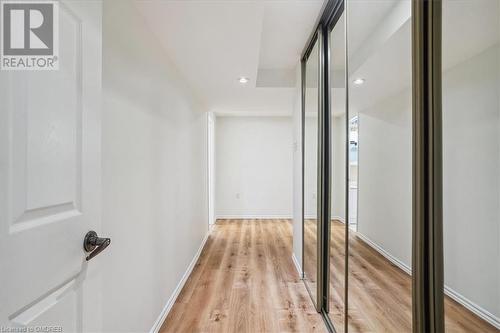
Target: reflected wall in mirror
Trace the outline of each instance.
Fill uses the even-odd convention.
[[[346,259],[345,243],[346,199],[346,101],[345,79],[346,74],[345,59],[345,24],[343,13],[329,34],[330,44],[330,109],[332,122],[331,127],[331,140],[332,172],[331,207],[329,263],[329,316],[337,332],[344,332],[345,318],[345,279]]]
[[[458,302],[452,301],[448,296],[445,302],[445,332],[500,332],[500,120],[500,47],[500,0],[476,0],[472,1],[444,0],[442,11],[442,82],[443,146],[443,223],[444,279],[446,293]],[[456,320],[459,313],[462,320]]]
[[[349,271],[349,328],[353,331],[387,331],[412,332],[411,267],[412,197],[411,134],[412,130],[411,107],[411,1],[376,1],[350,0],[347,9],[348,20],[349,104],[350,118],[358,116],[359,205],[357,231],[351,233]],[[500,2],[496,0],[444,0],[442,53],[443,67],[443,195],[445,314],[446,332],[498,332],[500,312],[500,249],[500,129],[499,76]]]
[[[328,298],[329,317],[338,332],[412,332],[412,49],[411,0],[346,0],[343,14],[330,33],[330,91],[332,176],[331,207],[329,267],[323,262],[328,274],[321,277],[328,280]],[[445,303],[445,327],[447,332],[500,332],[500,62],[500,0],[443,0],[442,32],[443,172],[443,229]],[[317,283],[319,263],[317,210],[318,160],[318,51],[316,45],[306,65],[304,132],[304,271],[306,283],[313,299],[317,303]],[[347,88],[348,106],[344,99]]]
[[[349,216],[349,223],[353,225],[349,230],[348,313],[348,328],[350,332],[412,332],[411,254],[412,250],[412,115],[411,82],[412,77],[411,48],[411,1],[389,0],[349,0],[347,4],[348,85],[349,103],[348,107],[349,153],[348,160],[349,208],[354,214]]]
[[[318,208],[317,192],[318,184],[318,137],[319,109],[318,82],[319,78],[318,53],[318,43],[316,42],[310,54],[306,63],[305,73],[304,120],[303,128],[304,152],[303,168],[304,182],[303,196],[304,204],[303,218],[304,228],[303,260],[304,274],[304,280],[315,305],[317,308],[317,284],[319,263],[318,236],[318,218],[317,214]]]
[[[349,186],[348,198],[349,210],[348,208],[349,218],[349,227],[353,232],[357,231],[358,194],[358,169],[359,135],[358,136],[359,125],[358,116],[355,111],[349,111],[349,120],[348,127],[349,133],[348,138],[349,142],[348,169],[349,181],[347,185]]]

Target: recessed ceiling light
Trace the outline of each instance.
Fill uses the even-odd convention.
[[[240,84],[245,84],[249,82],[249,78],[245,77],[240,77],[238,80]]]
[[[354,80],[353,83],[354,85],[358,85],[358,86],[363,84],[365,81],[366,80],[362,78],[358,78]]]

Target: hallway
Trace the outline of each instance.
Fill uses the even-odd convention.
[[[217,221],[194,269],[163,325],[159,332],[324,332],[325,328],[321,317],[314,309],[303,283],[300,279],[292,261],[292,228],[289,220],[236,220]],[[411,332],[411,278],[359,238],[352,232],[350,236],[350,297],[349,332]],[[446,324],[448,332],[497,332],[497,330],[448,297],[446,297]],[[331,286],[335,291],[335,297],[343,297],[344,290],[339,282],[343,281],[344,225],[334,220],[332,234],[331,257],[332,272],[340,272],[339,276],[331,277]],[[333,320],[339,332],[343,332],[343,303],[332,309]],[[306,223],[306,234],[315,235],[313,223]],[[312,253],[312,249],[303,249]]]
[[[276,332],[381,333],[500,333],[500,0],[0,0],[0,269],[0,332],[93,333],[272,333]]]
[[[326,332],[325,326],[321,317],[313,307],[306,289],[297,272],[292,261],[292,226],[289,220],[218,220],[192,273],[159,332]]]

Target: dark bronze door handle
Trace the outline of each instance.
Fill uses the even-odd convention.
[[[89,231],[85,236],[84,240],[83,247],[86,252],[92,252],[86,257],[86,261],[90,260],[100,253],[107,247],[111,244],[111,238],[103,238],[99,237],[95,231]]]

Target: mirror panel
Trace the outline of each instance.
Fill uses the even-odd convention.
[[[445,299],[445,332],[500,332],[492,324],[500,325],[500,114],[499,96],[500,92],[500,0],[444,0],[442,5],[442,78],[443,160],[443,236]]]
[[[379,0],[352,0],[347,2],[348,92],[349,155],[348,159],[349,201],[349,225],[348,300],[348,332],[412,332],[412,284],[411,269],[412,247],[412,80],[411,31],[411,1]]]
[[[346,257],[345,244],[346,212],[346,106],[346,94],[345,83],[346,79],[345,54],[346,50],[345,39],[345,23],[343,13],[329,34],[330,44],[330,94],[331,130],[330,140],[332,169],[331,174],[331,208],[329,256],[329,316],[337,332],[344,332],[345,318],[345,279]]]
[[[318,45],[314,46],[305,67],[303,140],[304,144],[304,227],[303,266],[306,285],[317,308],[319,295],[328,299],[328,303],[321,302],[337,332],[412,332],[412,89],[412,29],[411,0],[349,0],[344,3],[344,13],[329,35],[331,76],[330,86],[331,139],[331,218],[328,235],[320,235],[317,211],[319,122],[318,83]],[[443,127],[443,231],[446,332],[497,332],[500,325],[500,231],[500,56],[500,0],[443,0],[442,81]],[[328,239],[329,257],[321,258],[318,239],[324,239]],[[318,281],[321,286],[329,278],[327,288],[318,291]],[[317,281],[321,269],[327,269],[327,274]]]
[[[318,154],[319,94],[318,83],[319,79],[318,48],[317,40],[307,60],[305,69],[304,118],[303,130],[304,150],[303,172],[304,182],[303,197],[304,203],[303,222],[304,233],[303,258],[304,280],[315,305],[317,308],[317,283],[319,263],[319,252],[318,239],[319,226],[317,213],[318,209],[317,191],[318,185]]]

